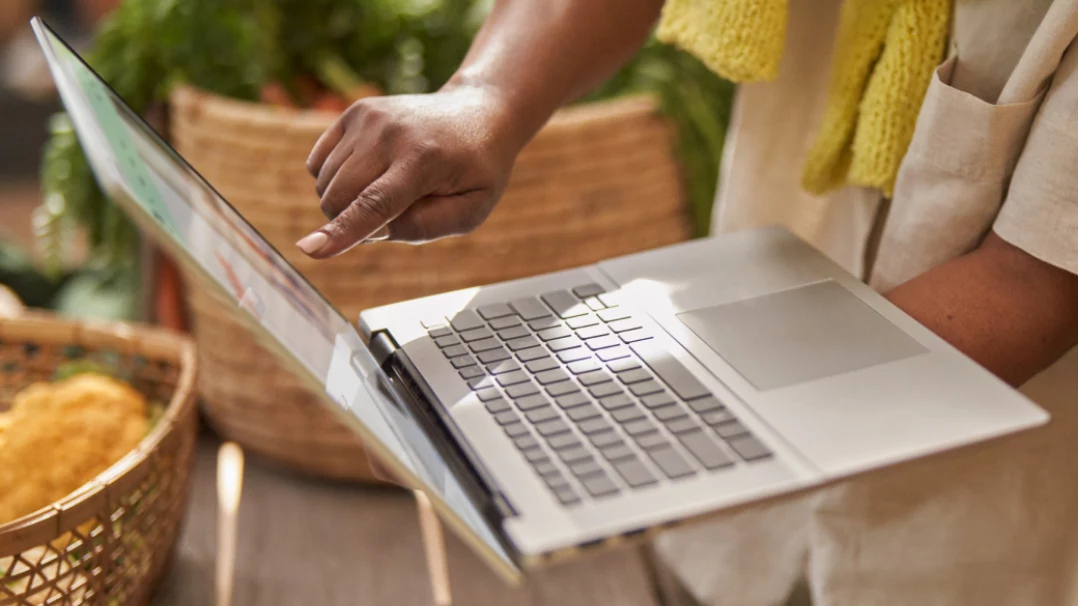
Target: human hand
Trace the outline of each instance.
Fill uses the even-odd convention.
[[[464,86],[431,94],[368,98],[356,102],[319,138],[307,162],[308,170],[315,178],[323,212],[331,221],[296,244],[307,255],[320,259],[335,256],[362,242],[385,239],[416,243],[467,233],[481,225],[502,193],[521,144],[510,130],[507,106],[492,89]]]

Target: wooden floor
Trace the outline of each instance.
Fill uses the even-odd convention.
[[[428,605],[432,603],[414,502],[407,493],[391,489],[374,489],[306,479],[248,460],[241,503],[233,606],[329,606]],[[520,589],[509,589],[454,537],[449,536],[450,573],[457,606],[608,606],[656,606],[646,565],[635,551],[607,554],[579,564],[546,570]],[[211,606],[214,602],[216,499],[216,441],[204,437],[200,447],[189,516],[170,573],[154,602],[155,606]]]

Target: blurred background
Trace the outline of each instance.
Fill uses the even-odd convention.
[[[199,349],[199,433],[193,454],[166,470],[192,492],[177,516],[185,521],[178,538],[144,554],[167,573],[161,578],[147,573],[137,579],[143,593],[97,602],[66,597],[70,603],[135,604],[152,594],[154,604],[211,604],[221,574],[218,446],[226,440],[249,454],[241,506],[231,525],[239,540],[226,584],[235,604],[428,604],[431,597],[413,499],[371,476],[362,445],[250,338],[222,304],[186,279],[182,268],[160,253],[98,189],[64,113],[27,20],[40,14],[349,318],[364,308],[423,295],[578,266],[707,234],[733,87],[686,55],[651,41],[623,70],[585,99],[560,113],[521,154],[504,198],[484,226],[472,235],[418,247],[378,246],[319,265],[295,253],[292,243],[323,221],[303,162],[316,137],[351,103],[366,96],[431,92],[451,77],[490,8],[491,0],[0,0],[0,280],[28,306],[65,318],[156,324],[191,337]],[[458,542],[450,538],[450,572],[461,604],[659,604],[660,574],[645,552],[630,551],[599,558],[585,567],[552,571],[510,591]],[[7,520],[0,519],[0,605],[12,553],[5,553]],[[0,432],[9,402],[0,398]]]

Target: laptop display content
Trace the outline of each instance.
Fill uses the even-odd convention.
[[[346,419],[366,433],[369,448],[372,437],[420,481],[442,510],[448,509],[460,524],[492,554],[503,569],[516,569],[499,540],[419,421],[413,418],[395,396],[389,381],[353,325],[336,310],[195,171],[114,92],[41,19],[34,18],[33,25],[62,98],[95,175],[103,190],[189,269],[253,320],[252,329],[296,370],[308,384],[324,386],[328,406],[335,403]]]

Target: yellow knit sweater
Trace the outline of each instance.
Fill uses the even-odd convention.
[[[951,14],[951,0],[844,0],[836,42],[828,101],[822,124],[803,167],[802,186],[811,193],[821,194],[848,184],[877,188],[891,196],[899,167],[911,140],[917,117],[935,67],[943,59]],[[786,36],[787,0],[667,0],[657,37],[694,55],[716,73],[735,82],[766,81],[777,77]]]

